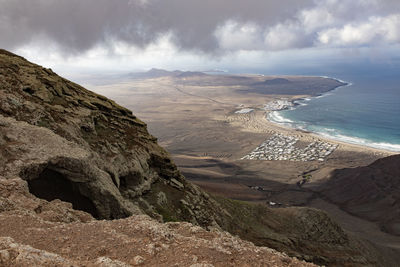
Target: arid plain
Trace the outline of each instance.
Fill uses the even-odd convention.
[[[358,217],[347,212],[320,194],[320,189],[331,177],[332,170],[365,166],[380,158],[394,154],[390,152],[329,140],[308,132],[283,127],[267,120],[266,104],[279,100],[291,101],[299,98],[319,95],[344,85],[337,80],[319,77],[302,77],[298,76],[270,77],[259,75],[211,75],[189,72],[169,73],[165,72],[161,75],[127,78],[122,82],[105,82],[101,84],[84,84],[87,88],[112,99],[126,107],[147,123],[150,133],[157,137],[160,144],[170,152],[179,168],[186,178],[213,194],[244,201],[263,203],[272,207],[299,206],[306,206],[325,210],[348,231],[362,238],[369,240],[391,256],[396,255],[400,249],[400,237],[383,231],[377,222]],[[250,154],[265,141],[275,142],[278,136],[295,140],[294,144],[279,146],[267,155],[282,153],[270,160],[245,157]],[[322,148],[323,158],[303,152],[308,149],[313,153],[319,149],[315,144],[324,144],[332,147],[331,151]],[[292,151],[301,151],[295,156],[291,157]]]

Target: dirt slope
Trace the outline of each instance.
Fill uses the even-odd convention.
[[[376,161],[368,166],[349,169],[336,170],[330,179],[320,190],[322,194],[332,202],[339,205],[342,209],[350,213],[374,222],[378,222],[383,231],[396,235],[400,235],[400,155],[389,156]]]

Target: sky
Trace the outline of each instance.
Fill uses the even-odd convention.
[[[394,0],[231,0],[0,0],[0,47],[21,55],[29,60],[65,74],[89,72],[103,73],[144,71],[154,67],[167,69],[196,70],[219,69],[243,72],[264,69],[272,73],[294,72],[296,68],[310,69],[322,66],[334,66],[358,62],[362,64],[398,64],[400,52],[400,0]]]

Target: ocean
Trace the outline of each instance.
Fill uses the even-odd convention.
[[[310,131],[326,137],[349,143],[358,144],[381,149],[400,152],[400,72],[395,69],[380,70],[375,72],[372,70],[360,72],[352,71],[336,73],[327,73],[331,77],[335,78],[348,82],[347,86],[340,87],[321,96],[297,101],[295,107],[287,110],[272,112],[268,117],[271,121],[291,127]],[[317,74],[324,74],[320,72]]]

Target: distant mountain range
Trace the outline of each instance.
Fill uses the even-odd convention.
[[[268,79],[262,82],[255,84],[256,85],[276,85],[289,84],[292,82],[287,79],[283,78],[276,78],[272,79]]]
[[[179,77],[181,78],[199,76],[205,76],[209,75],[203,72],[183,71],[177,70],[173,71],[169,71],[162,69],[153,68],[146,72],[139,72],[129,73],[129,77],[131,78],[140,79],[157,78],[162,77]]]

